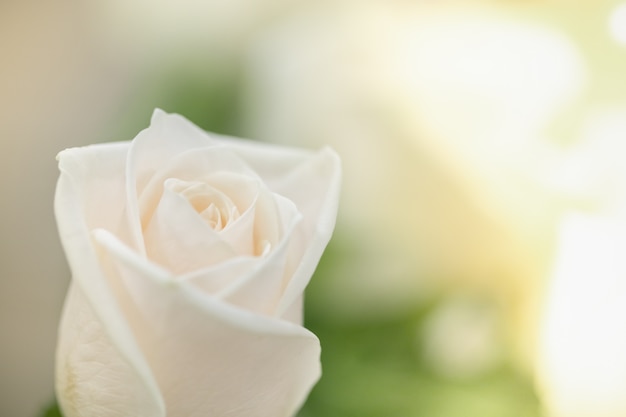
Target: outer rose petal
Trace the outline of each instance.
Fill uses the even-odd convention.
[[[66,207],[60,204],[68,204],[73,205],[71,212],[77,216],[76,221],[82,220],[86,229],[105,228],[112,231],[126,242],[130,242],[127,232],[128,226],[126,214],[125,181],[124,175],[127,155],[131,143],[124,142],[102,145],[94,145],[78,148],[72,148],[61,151],[57,157],[61,174],[59,185],[67,190],[62,193],[57,190],[57,195],[55,200],[57,215],[66,213]]]
[[[292,415],[302,403],[320,373],[319,359],[320,347],[317,337],[301,326],[281,320],[264,317],[232,306],[197,290],[185,281],[177,280],[166,271],[154,264],[148,263],[105,230],[97,230],[94,235],[111,267],[112,279],[118,282],[125,314],[154,373],[165,399],[169,415],[179,417],[206,416],[269,417],[287,417]]]
[[[100,225],[116,230],[124,223],[124,205],[109,205],[107,213],[89,206],[113,197],[119,189],[119,163],[127,153],[125,143],[106,146],[90,147],[65,151],[59,155],[60,176],[55,197],[55,210],[60,237],[73,275],[73,281],[60,329],[57,357],[57,396],[66,417],[82,416],[119,417],[130,415],[137,416],[165,416],[164,403],[150,370],[137,345],[125,319],[119,309],[110,285],[103,274],[101,266],[93,247],[88,229]],[[124,378],[124,387],[115,384],[117,376]],[[103,385],[107,387],[106,395],[97,395]],[[110,405],[113,399],[120,404]]]
[[[294,170],[281,181],[277,181],[274,186],[275,191],[285,196],[295,203],[305,219],[311,219],[308,223],[304,223],[302,232],[303,243],[305,250],[302,256],[298,259],[296,268],[277,309],[277,315],[283,315],[290,309],[294,303],[298,304],[306,286],[314,272],[334,230],[338,207],[341,178],[340,160],[337,154],[329,148],[325,148],[307,162]],[[312,194],[318,198],[311,198]]]
[[[151,387],[144,381],[142,376],[119,349],[77,284],[72,283],[65,304],[60,330],[60,342],[57,349],[56,372],[56,386],[57,396],[65,417],[97,416],[102,417],[125,417],[129,416],[146,417],[165,416],[164,404]]]

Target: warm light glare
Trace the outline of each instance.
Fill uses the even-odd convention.
[[[440,121],[438,128],[443,136],[457,136],[471,142],[467,137],[469,128],[472,139],[485,137],[503,147],[524,146],[515,141],[527,141],[540,129],[558,107],[574,97],[584,84],[585,68],[579,53],[574,44],[559,32],[518,20],[486,13],[478,16],[448,17],[439,21],[434,17],[428,22],[420,22],[407,39],[410,50],[405,56],[410,61],[401,63],[408,73],[406,85],[413,89],[419,105],[424,100],[424,111],[429,111],[426,120]],[[483,148],[476,149],[475,142],[467,146],[467,152],[484,152]],[[520,128],[524,135],[515,134]],[[452,124],[448,122],[452,118],[456,121]]]
[[[544,230],[549,230],[550,213],[559,203],[556,196],[544,194],[543,174],[559,163],[560,156],[552,147],[546,131],[555,115],[579,98],[589,80],[589,69],[579,48],[567,34],[556,29],[492,12],[467,14],[435,15],[414,25],[404,43],[406,49],[399,67],[406,68],[403,94],[408,94],[405,121],[419,152],[426,150],[470,192],[476,205],[498,223],[503,224],[526,247],[536,248]]]
[[[626,45],[626,3],[622,3],[614,9],[610,16],[609,25],[610,32],[612,36],[617,42],[621,44]]]

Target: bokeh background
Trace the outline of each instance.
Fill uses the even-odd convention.
[[[147,125],[154,106],[182,114],[209,131],[310,148],[332,145],[342,157],[345,178],[337,231],[309,288],[306,301],[306,324],[321,338],[324,375],[300,413],[300,417],[626,417],[626,215],[626,3],[610,0],[466,0],[462,1],[358,0],[155,0],[0,0],[0,417],[40,416],[53,401],[53,365],[56,327],[70,275],[56,234],[52,205],[57,169],[54,155],[62,148],[112,140],[128,140]]]

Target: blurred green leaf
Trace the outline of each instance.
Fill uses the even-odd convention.
[[[493,417],[509,416],[520,417],[540,417],[539,404],[530,381],[506,362],[487,374],[463,381],[447,379],[433,373],[421,353],[420,330],[433,309],[446,299],[447,294],[439,294],[428,302],[417,303],[412,310],[397,316],[374,320],[342,320],[328,314],[326,302],[327,297],[325,281],[333,279],[335,268],[347,259],[351,249],[335,241],[330,244],[306,294],[306,326],[318,336],[321,342],[323,375],[300,412],[298,417],[465,417],[470,416]],[[346,294],[345,302],[350,303],[350,294]]]
[[[241,79],[239,72],[231,66],[225,64],[221,66],[212,66],[210,70],[201,66],[187,65],[177,65],[159,70],[135,82],[128,93],[128,100],[113,115],[114,122],[102,138],[94,138],[95,141],[109,141],[130,140],[140,131],[145,128],[155,107],[160,108],[169,113],[177,113],[184,116],[203,129],[220,134],[239,136],[243,134],[239,118]]]
[[[45,410],[41,415],[41,417],[63,417],[57,403],[55,402],[52,404],[47,408]]]

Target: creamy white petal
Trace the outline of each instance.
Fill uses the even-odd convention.
[[[214,265],[236,256],[237,252],[221,238],[218,232],[212,229],[194,209],[184,197],[173,191],[170,187],[166,187],[156,210],[144,232],[145,247],[149,259],[168,269],[175,274],[182,274],[209,266]]]
[[[223,291],[234,283],[243,276],[258,268],[263,259],[255,256],[244,256],[233,258],[220,264],[208,268],[200,269],[178,277],[177,279],[183,281],[187,281],[192,285],[208,295],[217,293]]]
[[[208,147],[216,145],[215,141],[210,138],[208,134],[180,115],[174,114],[167,114],[157,108],[153,114],[150,126],[138,134],[133,141],[129,156],[129,173],[134,176],[132,183],[136,188],[136,192],[140,193],[151,178],[159,169],[168,164],[181,153],[194,149]]]
[[[207,180],[211,185],[223,191],[235,204],[240,214],[238,218],[232,220],[220,231],[220,236],[234,248],[240,256],[254,256],[262,252],[263,242],[257,242],[273,238],[268,236],[260,236],[255,231],[255,223],[260,218],[263,223],[267,224],[269,229],[274,229],[276,234],[280,233],[279,225],[277,221],[276,207],[269,207],[273,212],[267,213],[267,204],[258,205],[259,200],[264,200],[264,196],[269,192],[256,176],[252,177],[225,172],[211,175]]]
[[[277,243],[267,241],[274,246],[268,247],[267,253],[260,256],[257,264],[254,268],[241,275],[229,286],[216,295],[234,305],[240,306],[249,310],[265,314],[274,315],[279,302],[292,277],[295,268],[289,266],[294,247],[299,247],[299,242],[294,241],[295,232],[300,226],[303,220],[295,205],[291,201],[275,194],[272,201],[276,206],[277,220],[280,219],[280,227],[283,231],[282,239]],[[257,222],[263,228],[265,216],[261,216]],[[262,231],[255,234],[261,235]]]
[[[60,175],[55,196],[55,212],[61,241],[65,251],[73,278],[73,286],[81,291],[74,290],[61,325],[57,361],[62,364],[59,385],[59,400],[63,407],[68,409],[68,417],[75,407],[91,411],[76,415],[121,416],[114,413],[124,408],[111,408],[105,404],[109,399],[88,393],[96,387],[85,383],[78,385],[71,383],[72,378],[86,378],[93,364],[86,359],[92,357],[95,362],[104,351],[112,363],[119,374],[129,378],[127,390],[135,394],[132,399],[119,395],[129,401],[128,408],[138,416],[164,416],[165,412],[162,398],[151,372],[119,308],[115,295],[96,254],[88,229],[99,225],[96,220],[110,215],[114,219],[119,219],[121,210],[114,213],[98,214],[98,206],[105,209],[119,207],[103,200],[110,197],[119,173],[119,165],[113,157],[99,162],[88,147],[84,152],[78,149],[62,152],[59,156]],[[125,147],[121,145],[101,145],[101,155],[125,155]],[[95,330],[91,333],[83,331],[90,326]]]
[[[260,176],[270,189],[274,190],[274,183],[282,181],[284,175],[288,174],[313,157],[317,152],[300,148],[293,148],[281,146],[273,144],[238,138],[223,135],[211,134],[211,137],[216,141],[225,146],[248,164],[251,169]]]
[[[285,321],[261,316],[227,304],[196,290],[185,281],[174,280],[168,272],[153,264],[148,263],[105,230],[95,231],[94,236],[116,265],[119,276],[140,314],[129,316],[136,319],[143,317],[143,321],[132,323],[146,357],[150,363],[165,399],[169,415],[179,417],[206,416],[269,417],[287,417],[293,415],[320,374],[319,357],[319,342],[315,336],[304,328]]]
[[[281,319],[286,320],[295,324],[303,325],[304,313],[303,309],[304,305],[304,296],[301,294],[290,306],[286,308],[282,315],[279,316]]]
[[[247,210],[236,219],[227,224],[225,228],[220,231],[220,237],[237,251],[238,256],[256,256],[257,252],[258,252],[255,243],[254,228],[254,224],[256,217],[256,207],[252,204]]]
[[[163,185],[168,178],[174,178],[187,181],[210,181],[211,176],[226,172],[235,175],[244,176],[253,179],[258,177],[241,158],[223,146],[218,145],[214,146],[194,149],[181,152],[162,164],[141,189],[135,194],[129,197],[134,200],[138,199],[137,216],[141,216],[141,222],[145,227],[157,205],[163,191]],[[129,182],[134,182],[133,178],[129,178]]]
[[[155,109],[152,117],[150,126],[139,133],[132,141],[126,164],[126,172],[125,185],[127,209],[130,222],[128,231],[140,253],[144,253],[143,237],[139,223],[140,215],[140,209],[138,205],[138,197],[156,172],[179,154],[189,150],[213,145],[213,142],[206,133],[179,115],[165,113],[159,109]]]
[[[325,148],[316,154],[306,162],[283,177],[282,181],[276,181],[273,186],[274,191],[283,195],[293,201],[306,220],[298,230],[301,235],[294,237],[303,247],[294,249],[298,254],[302,249],[302,256],[297,258],[292,257],[297,266],[285,291],[276,312],[279,316],[285,313],[303,292],[317,266],[333,232],[338,208],[341,178],[341,170],[339,157],[329,148]]]
[[[305,223],[308,227],[307,234],[317,232],[329,235],[334,228],[339,196],[341,177],[341,164],[338,156],[331,148],[325,148],[315,153],[304,161],[273,181],[270,187],[273,191],[291,200],[306,219],[311,219]]]
[[[228,194],[241,213],[251,206],[258,195],[259,189],[262,185],[260,178],[255,173],[250,175],[246,164],[246,169],[245,174],[227,171],[221,172],[216,172],[208,176],[203,176],[208,183]]]
[[[105,228],[112,231],[128,243],[130,242],[126,233],[128,226],[126,215],[124,171],[125,172],[126,157],[130,146],[129,142],[122,142],[87,146],[79,148],[71,148],[60,152],[57,156],[60,170],[63,174],[63,181],[72,181],[74,190],[80,194],[75,197],[80,199],[81,211],[75,211],[85,223],[88,228]]]
[[[125,417],[129,416],[146,417],[165,416],[164,404],[160,396],[155,395],[154,388],[145,383],[141,374],[118,347],[103,323],[96,315],[92,307],[80,288],[76,283],[72,283],[67,296],[60,326],[59,343],[56,354],[56,392],[59,403],[65,417]]]
[[[309,219],[307,233],[312,234],[317,229],[326,234],[331,233],[334,227],[336,216],[331,215],[337,211],[341,179],[341,163],[339,157],[332,149],[327,147],[315,152],[241,139],[214,135],[221,142],[228,145],[229,150],[238,155],[260,177],[270,190],[293,201],[304,216]]]

